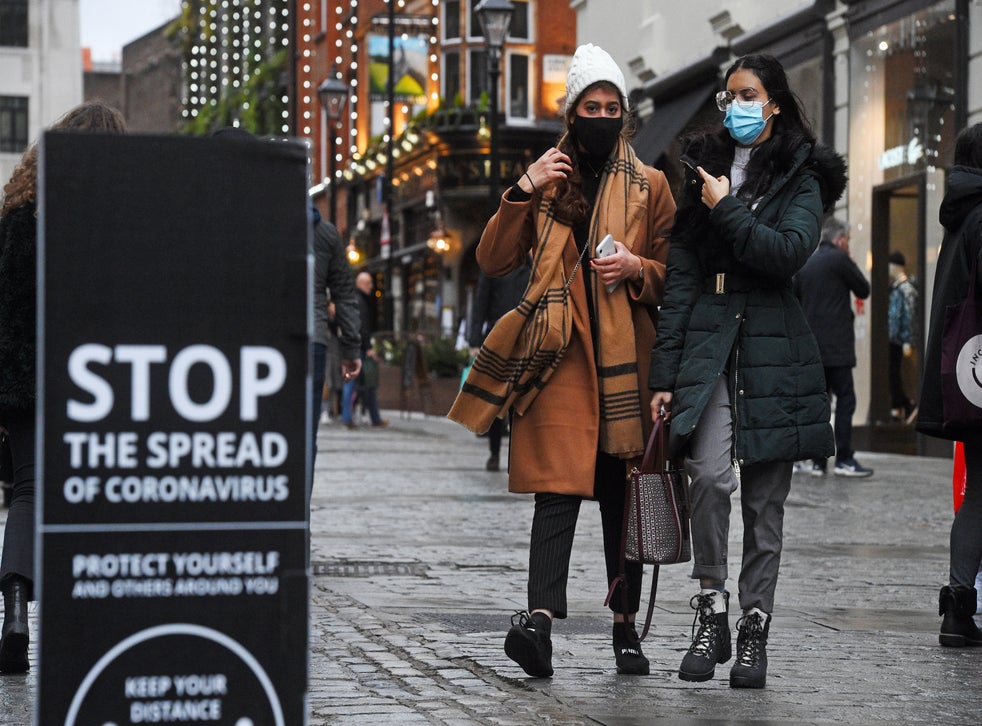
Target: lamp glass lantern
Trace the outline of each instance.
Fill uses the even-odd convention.
[[[317,93],[328,119],[335,122],[340,120],[343,109],[347,101],[349,93],[349,87],[337,78],[333,68],[331,74],[318,86]]]
[[[488,181],[489,205],[494,209],[500,184],[500,167],[498,143],[498,83],[501,71],[500,67],[503,47],[508,34],[515,6],[507,0],[483,0],[475,9],[483,30],[488,58],[490,114],[489,156],[490,170]]]
[[[319,86],[317,90],[318,96],[328,120],[329,175],[331,188],[330,203],[330,221],[336,224],[337,214],[337,194],[336,190],[335,127],[340,120],[342,112],[348,98],[349,92],[348,86],[337,78],[336,68],[332,67],[328,76]]]
[[[474,9],[480,22],[487,47],[493,52],[500,53],[508,34],[515,7],[509,0],[484,0]]]

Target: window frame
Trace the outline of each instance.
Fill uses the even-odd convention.
[[[0,17],[6,22],[0,22],[0,47],[7,48],[28,48],[30,44],[30,4],[28,0],[0,0]],[[17,24],[8,35],[12,36],[17,33],[16,40],[21,42],[6,42],[9,29],[8,15],[17,20],[23,19],[22,25]]]
[[[30,141],[29,124],[30,96],[0,95],[0,132],[9,121],[12,131],[10,139],[6,138],[0,133],[0,153],[10,153],[21,154],[28,148]],[[17,134],[22,131],[22,135]]]
[[[534,61],[535,55],[531,50],[523,49],[508,50],[504,53],[504,68],[506,100],[502,105],[506,122],[514,125],[534,124],[536,117],[536,104],[534,74]],[[526,115],[512,115],[512,90],[513,72],[512,61],[513,57],[525,57],[527,65],[526,69],[527,109]]]

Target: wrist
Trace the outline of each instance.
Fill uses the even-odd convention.
[[[634,279],[638,282],[643,282],[644,278],[644,268],[642,259],[638,255],[634,255],[638,261],[639,267]]]

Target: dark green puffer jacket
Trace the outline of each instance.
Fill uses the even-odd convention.
[[[700,201],[696,184],[680,206],[668,258],[666,287],[648,379],[651,390],[673,392],[670,442],[674,454],[683,453],[719,377],[726,372],[733,406],[734,457],[741,465],[824,457],[834,453],[829,404],[819,350],[791,286],[792,278],[818,246],[824,211],[832,206],[845,187],[845,166],[842,158],[828,147],[804,145],[796,151],[791,168],[779,175],[752,209],[732,195],[721,200],[711,212]],[[729,177],[733,148],[709,143],[686,151],[712,175]],[[716,275],[726,273],[726,293],[715,293]]]

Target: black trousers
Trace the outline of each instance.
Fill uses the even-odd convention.
[[[501,444],[504,426],[504,421],[496,417],[493,421],[488,432],[489,450],[491,455],[497,457],[500,455]]]
[[[34,411],[4,414],[2,422],[8,432],[13,471],[13,483],[10,506],[5,525],[2,555],[0,562],[0,583],[15,574],[33,582],[35,562],[35,420]]]
[[[535,495],[535,509],[533,517],[530,548],[528,591],[528,610],[543,609],[552,611],[555,618],[567,618],[567,599],[566,592],[572,546],[580,505],[582,497],[568,495],[541,493]],[[623,460],[598,452],[595,479],[595,495],[600,507],[608,588],[619,573],[619,561],[624,504],[626,493],[626,466]],[[633,614],[639,610],[642,573],[642,565],[636,562],[626,562],[626,583],[621,583],[611,598],[609,606],[614,613]],[[627,586],[627,609],[625,613],[623,590]],[[597,587],[597,596],[601,601],[606,593]]]
[[[853,375],[851,366],[824,367],[827,389],[830,397],[835,396],[834,435],[836,447],[835,459],[837,463],[852,458],[854,454],[851,444],[852,419],[856,409],[856,397],[854,387]],[[824,467],[824,460],[818,463]]]
[[[902,413],[905,418],[913,409],[913,403],[904,390],[902,376],[903,346],[890,342],[889,347],[889,366],[888,370],[891,401],[891,409],[899,409]]]
[[[975,586],[975,582],[982,560],[982,434],[966,437],[964,448],[966,467],[966,485],[964,501],[955,516],[950,533],[950,561],[949,584],[953,586],[959,585],[971,588]]]

